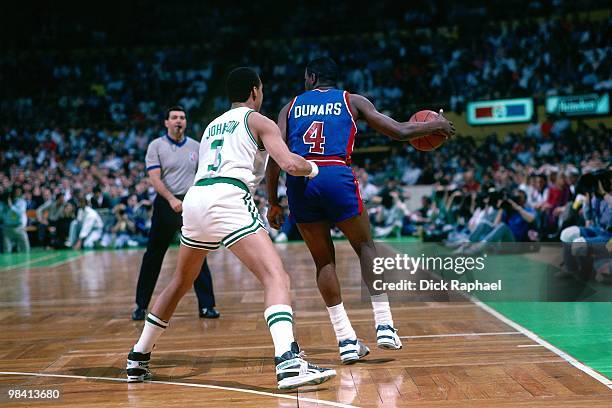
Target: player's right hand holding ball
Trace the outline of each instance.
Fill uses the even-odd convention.
[[[455,135],[455,129],[454,124],[447,119],[443,114],[443,109],[440,109],[438,115],[438,119],[441,123],[441,128],[440,132],[445,136],[447,140],[453,136]]]

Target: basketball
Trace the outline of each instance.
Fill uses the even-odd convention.
[[[446,139],[445,136],[440,133],[432,133],[434,134],[427,135],[412,139],[409,141],[412,146],[418,150],[423,151],[430,151],[434,150],[444,143]],[[430,110],[423,110],[413,114],[409,120],[411,122],[428,122],[437,119],[438,113]]]

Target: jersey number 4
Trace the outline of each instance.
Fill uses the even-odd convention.
[[[325,149],[324,147],[325,141],[325,137],[323,133],[324,122],[313,121],[310,126],[303,136],[303,140],[304,144],[310,145],[309,151],[310,153],[323,154]]]

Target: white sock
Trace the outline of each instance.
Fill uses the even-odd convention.
[[[138,341],[133,348],[134,351],[140,353],[150,353],[152,350],[155,343],[168,326],[168,322],[161,319],[151,313],[149,313],[146,318],[144,327],[141,335]]]
[[[342,302],[337,305],[331,307],[327,307],[331,322],[333,326],[338,342],[348,339],[356,339],[356,334],[352,327],[349,319],[345,310]]]
[[[293,327],[293,315],[291,306],[287,305],[280,304],[270,306],[265,310],[264,315],[268,325],[273,341],[275,348],[275,356],[279,358],[283,354],[291,349],[291,344],[294,340]]]
[[[387,294],[385,292],[384,294],[376,295],[371,296],[371,300],[374,314],[375,322],[376,326],[383,325],[389,325],[393,327],[393,321],[391,313]]]

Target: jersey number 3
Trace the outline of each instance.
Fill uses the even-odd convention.
[[[325,149],[324,147],[325,141],[325,137],[323,133],[324,122],[313,121],[310,126],[303,136],[303,140],[304,144],[310,145],[309,151],[310,153],[323,154]]]

